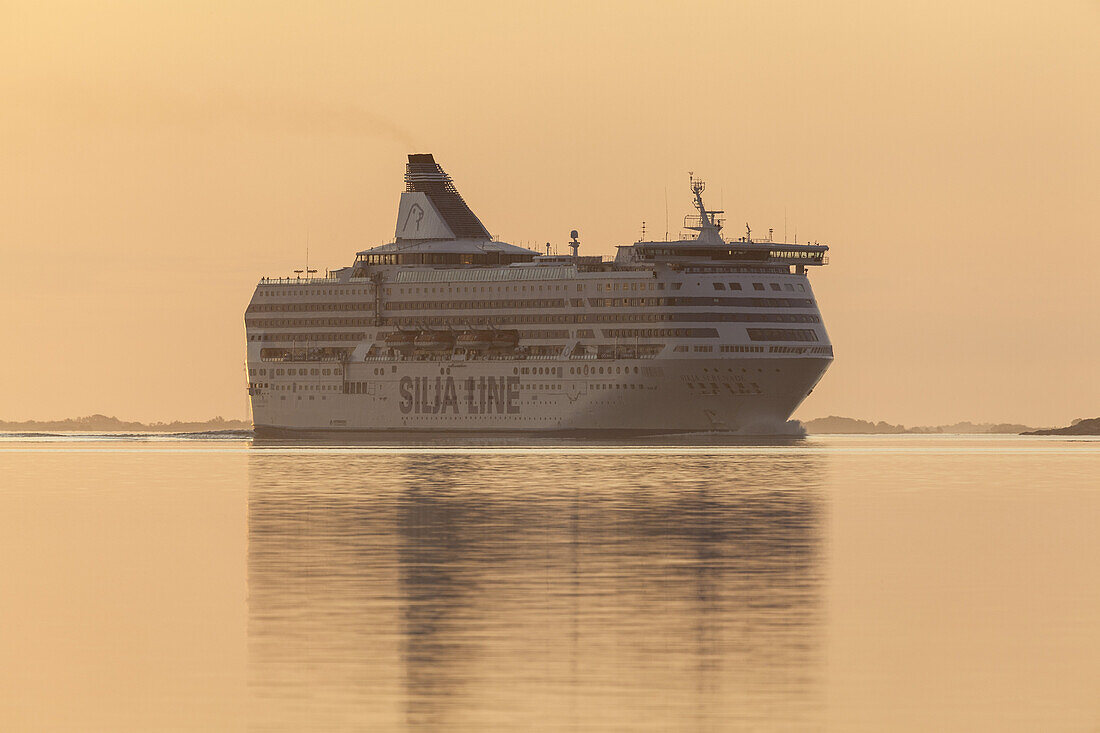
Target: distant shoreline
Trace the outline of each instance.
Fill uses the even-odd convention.
[[[907,427],[903,425],[869,421],[846,417],[829,416],[803,421],[803,426],[809,434],[858,434],[879,435],[902,434],[1019,434],[1036,429],[1027,425],[1010,423],[973,423],[966,421],[948,425]]]
[[[183,433],[229,431],[251,431],[252,425],[250,421],[226,419],[219,416],[205,421],[180,421],[145,423],[134,421],[124,421],[112,416],[97,415],[48,421],[0,421],[0,432],[135,432],[162,433]]]

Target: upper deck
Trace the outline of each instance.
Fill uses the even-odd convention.
[[[746,236],[728,242],[721,234],[723,212],[704,208],[702,193],[706,185],[692,176],[691,187],[698,213],[685,218],[684,229],[696,232],[676,240],[662,241],[645,240],[618,246],[615,257],[580,256],[576,230],[571,232],[570,255],[551,255],[549,243],[545,254],[494,239],[459,194],[453,182],[430,154],[410,155],[393,241],[358,252],[353,265],[328,273],[339,281],[409,282],[421,276],[409,274],[439,270],[438,281],[532,279],[575,277],[599,276],[620,271],[655,270],[710,272],[805,273],[805,267],[827,265],[828,245],[775,242],[770,236],[754,239],[746,225]],[[495,275],[475,275],[475,271],[497,271]]]

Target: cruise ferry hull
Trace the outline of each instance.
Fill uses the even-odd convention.
[[[461,361],[409,362],[351,365],[346,379],[352,393],[345,393],[344,379],[318,380],[292,391],[267,393],[253,402],[255,429],[259,437],[283,437],[314,433],[435,432],[487,433],[512,432],[551,433],[647,433],[725,431],[747,434],[772,433],[781,427],[820,379],[829,365],[829,359],[808,357],[798,359],[646,360],[605,361],[599,364],[568,361],[470,363]]]

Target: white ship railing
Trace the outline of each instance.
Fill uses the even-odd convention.
[[[333,284],[341,282],[339,278],[331,277],[326,277],[306,278],[302,277],[288,278],[275,278],[261,277],[260,284],[268,285],[275,284],[303,285],[326,284]]]

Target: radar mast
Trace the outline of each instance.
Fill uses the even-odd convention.
[[[689,215],[685,220],[685,228],[699,232],[697,240],[702,242],[719,243],[723,242],[720,232],[724,220],[717,215],[724,214],[724,210],[706,210],[702,197],[702,192],[706,189],[704,180],[694,178],[693,172],[689,172],[689,181],[698,215]]]

